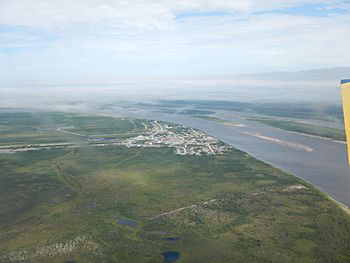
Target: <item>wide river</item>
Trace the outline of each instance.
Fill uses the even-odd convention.
[[[350,207],[350,170],[347,164],[346,144],[320,138],[285,131],[252,121],[248,121],[236,115],[222,113],[220,116],[226,119],[238,122],[244,125],[239,127],[226,126],[215,122],[210,121],[177,114],[168,114],[142,110],[129,110],[124,114],[135,117],[166,121],[188,126],[201,130],[217,138],[234,147],[242,150],[257,158],[295,175],[312,184],[338,201],[349,207]]]

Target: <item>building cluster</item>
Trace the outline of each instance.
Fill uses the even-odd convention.
[[[149,147],[153,148],[160,147],[168,147],[173,148],[176,155],[212,155],[221,154],[228,150],[230,146],[224,144],[215,138],[203,132],[190,128],[182,126],[171,126],[165,123],[161,123],[156,121],[145,121],[143,124],[143,131],[139,133],[139,135],[131,138],[123,139],[112,137],[106,137],[87,137],[87,142],[92,146],[101,147],[113,145],[122,145],[128,147]],[[29,151],[58,148],[72,148],[79,147],[79,144],[65,143],[54,143],[50,144],[22,145],[0,146],[0,153],[11,153]],[[73,132],[61,129],[56,129],[62,132],[86,137],[87,136]]]
[[[177,126],[173,127],[166,124],[155,121],[144,125],[146,132],[145,134],[123,140],[120,144],[130,147],[163,147],[165,146],[174,148],[174,153],[178,155],[215,155],[224,153],[230,147],[219,142],[216,138],[212,137],[205,133],[194,129],[181,126]]]

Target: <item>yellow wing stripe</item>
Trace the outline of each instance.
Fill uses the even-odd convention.
[[[348,162],[350,167],[350,82],[342,82],[341,87],[342,99],[343,111],[344,119],[344,123],[346,134],[347,142],[348,148],[347,146],[348,152]]]

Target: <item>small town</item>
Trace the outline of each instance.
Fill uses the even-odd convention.
[[[146,121],[142,123],[144,129],[137,136],[121,140],[116,138],[92,137],[79,133],[66,130],[59,126],[56,130],[60,132],[86,138],[87,142],[92,146],[100,147],[112,145],[121,145],[129,148],[134,147],[146,147],[150,148],[169,147],[174,149],[174,154],[179,155],[211,155],[222,154],[232,147],[219,142],[220,141],[215,138],[201,131],[183,126],[171,126],[165,123],[154,121]],[[80,144],[68,143],[40,143],[38,144],[14,145],[0,146],[0,154],[5,153],[23,152],[57,148],[71,148],[80,147]]]
[[[146,124],[143,123],[145,130],[150,134],[141,135],[125,140],[119,143],[128,147],[163,147],[165,146],[174,148],[174,153],[178,155],[211,155],[222,154],[229,149],[230,146],[225,145],[221,145],[217,139],[203,132],[182,126],[173,127],[166,124],[155,121]]]

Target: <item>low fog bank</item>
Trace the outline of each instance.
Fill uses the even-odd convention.
[[[29,84],[25,86],[0,86],[0,108],[26,108],[63,110],[61,109],[95,108],[105,104],[127,101],[132,102],[146,102],[164,99],[199,100],[223,100],[243,102],[268,102],[289,103],[293,102],[339,104],[341,103],[339,84],[340,79],[350,77],[350,68],[335,68],[295,72],[281,72],[258,74],[227,76],[205,76],[177,79],[168,77],[157,79],[136,79],[122,80],[100,84],[89,84],[35,85]]]

